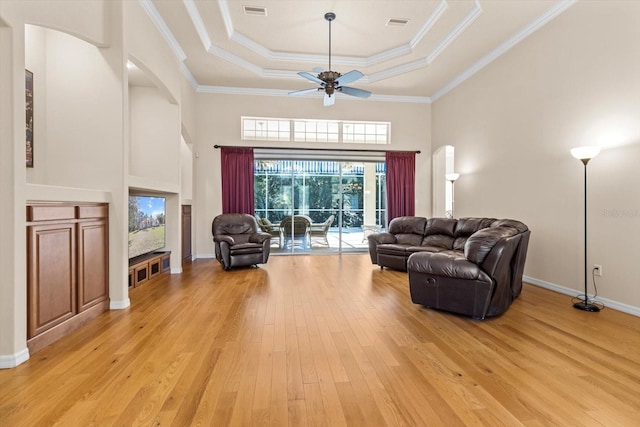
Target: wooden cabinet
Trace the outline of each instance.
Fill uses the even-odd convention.
[[[191,205],[182,205],[182,256],[184,260],[191,260],[192,256],[192,236],[191,229],[192,231]]]
[[[170,251],[158,252],[152,253],[135,258],[130,261],[129,272],[129,287],[137,287],[160,274],[169,271],[170,267]]]
[[[107,222],[104,220],[98,220],[78,223],[77,249],[78,259],[77,277],[78,305],[78,311],[83,311],[104,300],[108,297],[108,233]]]
[[[102,204],[37,203],[27,205],[27,335],[29,348],[32,353],[49,344],[104,311],[108,309],[108,205]]]
[[[28,339],[33,337],[73,317],[77,312],[75,224],[36,225],[28,227],[28,284]]]

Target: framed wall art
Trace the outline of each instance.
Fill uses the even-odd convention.
[[[26,111],[26,167],[33,167],[34,154],[33,145],[33,112],[34,108],[33,101],[33,74],[30,70],[25,70],[26,77],[25,78]]]

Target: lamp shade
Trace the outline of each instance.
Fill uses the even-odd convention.
[[[597,156],[600,151],[600,147],[596,146],[582,146],[584,147],[579,147],[571,149],[571,153],[574,158],[581,160],[589,160]]]
[[[448,181],[454,182],[458,179],[460,174],[458,173],[448,173],[450,174],[446,174],[445,176]]]

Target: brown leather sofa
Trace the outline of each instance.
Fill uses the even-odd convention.
[[[216,257],[226,271],[234,267],[249,266],[267,263],[270,252],[270,244],[271,234],[259,232],[256,220],[253,216],[247,214],[231,213],[216,216],[212,223],[212,231]]]
[[[521,222],[507,219],[475,218],[450,219],[444,218],[401,217],[391,221],[387,232],[370,234],[369,238],[369,250],[372,262],[381,266],[408,272],[412,301],[428,307],[470,316],[479,319],[500,314],[507,310],[514,299],[520,294],[530,232],[527,226]]]

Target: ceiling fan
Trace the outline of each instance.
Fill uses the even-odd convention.
[[[372,92],[356,88],[345,86],[345,85],[353,82],[363,77],[363,74],[357,70],[353,70],[343,74],[335,71],[331,71],[331,23],[336,17],[335,13],[329,12],[324,15],[325,20],[329,21],[329,71],[322,71],[316,76],[308,72],[299,72],[298,75],[320,85],[320,87],[289,92],[289,95],[301,95],[319,91],[324,91],[324,106],[330,106],[334,104],[335,100],[335,93],[340,92],[352,96],[363,98],[368,98]]]

